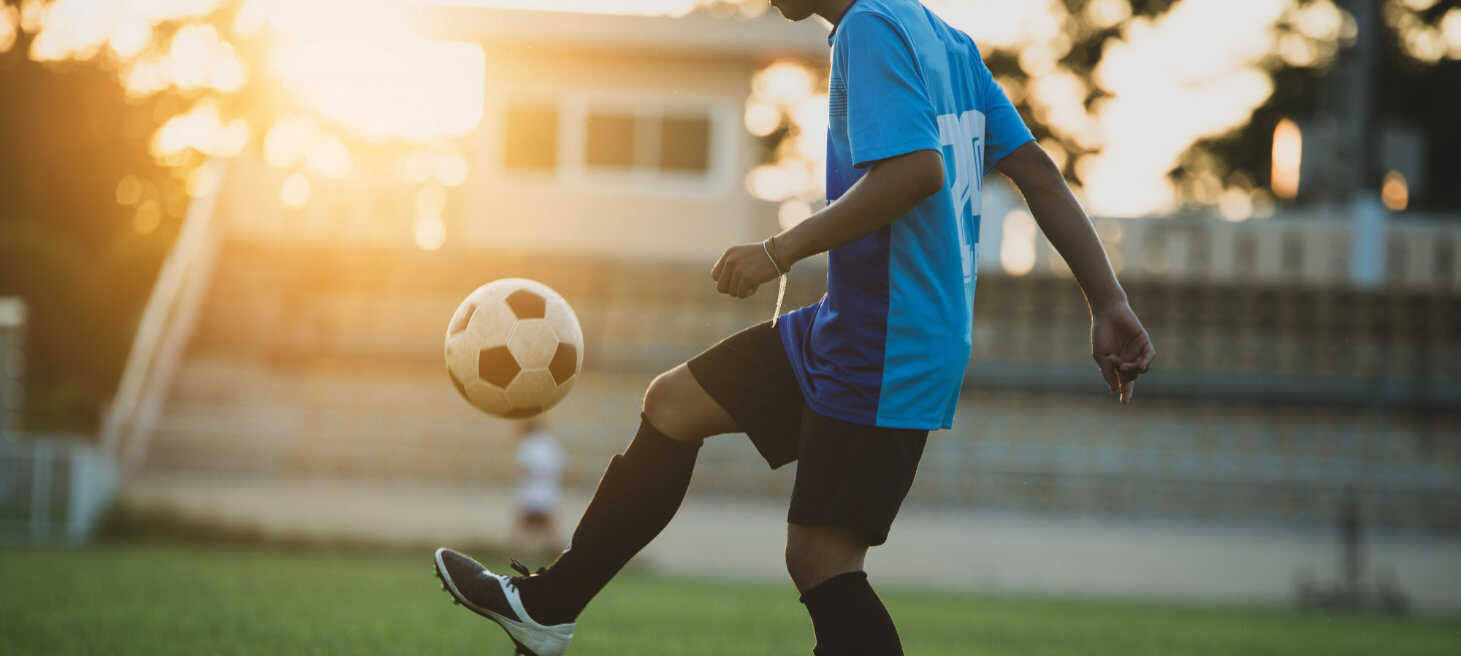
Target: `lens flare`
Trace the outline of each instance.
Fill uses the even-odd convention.
[[[1408,181],[1404,175],[1397,171],[1392,170],[1385,175],[1381,189],[1381,199],[1385,206],[1393,212],[1401,212],[1407,210],[1410,202],[1410,193]]]
[[[1275,195],[1283,199],[1295,199],[1299,192],[1301,178],[1303,149],[1303,136],[1300,127],[1292,120],[1284,118],[1277,125],[1273,136],[1271,186]]]

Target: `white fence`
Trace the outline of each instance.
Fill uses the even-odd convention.
[[[1339,288],[1349,286],[1350,223],[1321,212],[1308,212],[1234,224],[1210,217],[1180,216],[1157,219],[1098,219],[1094,222],[1122,279],[1150,279],[1295,285]],[[1448,292],[1461,291],[1461,217],[1406,216],[1392,218],[1388,229],[1384,286],[1388,289]],[[1049,273],[1068,275],[1069,270],[1042,234],[1034,233],[1035,251],[1032,274]],[[996,275],[1003,273],[998,230],[981,243],[981,264]]]
[[[0,439],[0,542],[76,544],[86,538],[114,496],[117,484],[117,471],[112,459],[95,447],[53,438],[22,441]]]

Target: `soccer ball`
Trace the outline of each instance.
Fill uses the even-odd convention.
[[[450,322],[445,335],[445,357],[449,376],[458,391],[469,403],[494,416],[517,419],[534,416],[559,403],[573,386],[583,362],[583,336],[576,314],[562,297],[546,285],[527,279],[501,279],[478,288],[459,305]]]

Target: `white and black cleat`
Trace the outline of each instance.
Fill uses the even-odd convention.
[[[495,574],[473,559],[451,549],[439,548],[434,555],[435,572],[454,602],[496,623],[504,629],[517,647],[517,653],[529,656],[559,656],[565,653],[573,634],[575,623],[546,626],[534,621],[524,608],[516,585],[511,577]],[[527,574],[526,569],[514,562],[514,567]]]

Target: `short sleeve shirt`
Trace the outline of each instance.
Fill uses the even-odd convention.
[[[560,480],[565,458],[555,439],[545,431],[537,431],[523,438],[518,448],[516,457],[521,473],[517,493],[518,503],[524,510],[550,512],[556,508],[560,494]]]
[[[940,151],[945,165],[945,186],[888,227],[830,251],[826,294],[821,301],[786,315],[780,324],[782,341],[807,403],[820,414],[859,424],[930,430],[950,427],[970,355],[983,177],[999,160],[1034,138],[993,77],[969,36],[950,26],[915,0],[858,0],[845,13],[829,39],[832,48],[826,182],[828,202],[835,202],[876,162],[921,150]]]

